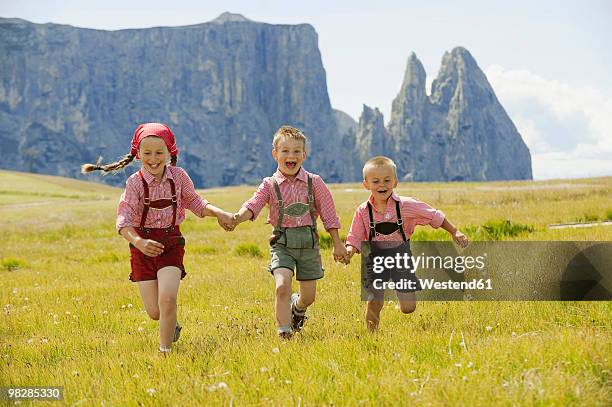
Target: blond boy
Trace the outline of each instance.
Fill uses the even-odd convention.
[[[274,134],[272,156],[279,166],[273,176],[264,179],[250,200],[245,202],[234,217],[237,224],[246,220],[254,220],[267,203],[269,207],[268,223],[274,226],[273,234],[270,238],[271,262],[268,269],[275,279],[275,310],[278,333],[281,338],[290,338],[294,331],[300,330],[304,322],[306,309],[314,302],[316,293],[316,281],[324,276],[319,249],[319,239],[316,223],[317,216],[321,216],[325,228],[331,236],[333,243],[333,255],[335,261],[345,261],[347,257],[346,249],[338,234],[340,223],[331,193],[320,176],[308,172],[301,166],[307,156],[307,139],[301,131],[291,126],[283,126]],[[299,294],[291,294],[291,283],[294,272],[299,284]]]
[[[389,157],[379,156],[372,158],[366,162],[363,168],[363,186],[370,191],[370,198],[356,209],[346,242],[348,261],[356,253],[360,253],[362,241],[377,242],[395,242],[386,244],[393,251],[405,250],[410,254],[409,239],[417,225],[430,225],[434,228],[442,228],[450,234],[455,242],[463,247],[467,246],[468,240],[445,216],[443,212],[435,209],[423,202],[412,198],[397,195],[393,190],[398,185],[396,164]],[[372,282],[372,273],[368,272],[365,283],[368,294],[365,317],[368,330],[373,331],[377,329],[380,321],[380,313],[384,304],[383,291],[374,288]],[[421,289],[415,276],[410,274],[414,281],[414,289],[407,288],[397,291],[400,308],[403,313],[412,313],[416,307],[416,298],[415,291]]]

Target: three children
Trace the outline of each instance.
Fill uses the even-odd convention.
[[[176,167],[178,152],[174,136],[167,126],[157,123],[146,123],[137,127],[132,140],[130,153],[118,162],[106,165],[84,164],[82,173],[99,170],[107,172],[121,169],[137,158],[141,160],[141,169],[127,179],[125,190],[120,199],[116,224],[117,231],[130,243],[131,267],[130,281],[137,282],[146,311],[150,318],[159,321],[159,351],[165,354],[172,350],[172,342],[178,340],[182,328],[177,322],[177,300],[179,283],[186,274],[183,264],[185,241],[178,226],[185,220],[185,208],[200,217],[215,216],[220,226],[229,231],[245,220],[255,220],[265,205],[269,206],[268,221],[273,227],[270,243],[270,264],[268,268],[275,281],[275,311],[277,330],[280,338],[287,339],[303,327],[308,307],[312,305],[316,296],[316,281],[324,276],[319,247],[319,239],[316,220],[320,216],[332,240],[334,260],[347,264],[355,253],[359,253],[362,241],[395,241],[393,250],[410,251],[408,241],[416,225],[429,225],[446,229],[460,246],[467,246],[467,238],[446,219],[444,214],[417,200],[396,195],[393,190],[397,185],[396,167],[391,159],[384,157],[374,157],[365,164],[363,186],[370,191],[370,199],[357,208],[345,246],[339,236],[340,223],[330,191],[320,176],[307,171],[301,166],[307,157],[307,139],[301,131],[291,126],[283,126],[275,133],[271,153],[279,168],[271,177],[265,178],[251,198],[233,215],[212,205],[196,193],[193,183],[184,169]],[[373,290],[369,276],[366,282],[369,295],[366,307],[367,329],[377,330],[383,303],[380,290]],[[404,313],[413,312],[417,304],[413,289],[397,292],[401,308]],[[294,276],[299,283],[299,293],[291,293],[291,283]]]

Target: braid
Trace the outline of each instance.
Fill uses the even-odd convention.
[[[95,171],[104,171],[105,173],[118,171],[126,166],[132,162],[136,155],[127,154],[120,160],[114,163],[109,164],[105,165],[100,165],[101,161],[100,157],[96,163],[97,164],[83,164],[80,171],[84,174]]]
[[[178,156],[174,155],[176,156],[171,156],[171,160],[170,164],[173,166],[176,166],[178,158]]]

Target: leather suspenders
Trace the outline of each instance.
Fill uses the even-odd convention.
[[[274,178],[272,180],[277,198],[277,201],[279,209],[279,215],[276,227],[278,230],[282,229],[282,223],[285,213],[288,212],[287,209],[293,206],[295,207],[298,206],[297,210],[295,215],[301,216],[301,209],[307,206],[310,216],[312,224],[311,226],[316,226],[316,222],[314,214],[314,197],[313,190],[312,177],[308,174],[308,203],[306,204],[300,202],[289,205],[285,207],[283,201],[279,185]]]
[[[142,214],[140,225],[140,228],[144,228],[149,208],[160,209],[164,209],[171,206],[173,207],[173,215],[171,228],[175,226],[177,209],[177,200],[175,184],[172,178],[168,178],[171,188],[172,198],[168,200],[168,198],[151,201],[149,195],[149,190],[148,185],[146,181],[143,176],[142,172],[139,170],[138,174],[142,182],[144,193],[144,208]]]
[[[367,204],[369,216],[369,233],[368,240],[371,241],[373,240],[374,236],[381,234],[388,235],[398,230],[402,237],[403,241],[407,241],[405,233],[403,229],[403,221],[401,216],[400,205],[400,201],[395,201],[396,210],[397,216],[397,222],[384,222],[376,223],[374,222],[373,211],[371,203],[368,200]]]

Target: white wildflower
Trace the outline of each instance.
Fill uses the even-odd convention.
[[[228,389],[228,385],[224,382],[220,382],[220,383],[213,385],[209,386],[208,389],[209,392],[214,392],[221,389]]]

